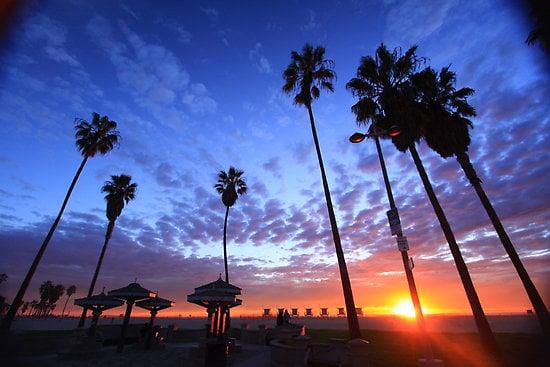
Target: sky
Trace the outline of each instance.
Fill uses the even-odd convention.
[[[515,2],[470,0],[428,1],[234,1],[56,1],[28,2],[5,40],[0,57],[0,268],[10,279],[0,285],[0,294],[13,298],[60,206],[81,158],[74,145],[74,118],[89,119],[94,110],[116,121],[122,138],[119,146],[106,156],[96,156],[87,163],[60,224],[33,279],[25,300],[38,299],[38,286],[45,280],[77,287],[76,298],[85,296],[102,245],[107,222],[101,186],[111,175],[126,173],[139,185],[136,198],[126,206],[116,224],[95,291],[116,289],[137,279],[141,285],[177,302],[166,314],[202,315],[203,310],[185,300],[194,288],[217,279],[223,271],[222,233],[225,208],[213,187],[218,172],[233,165],[242,170],[250,191],[231,208],[227,227],[230,281],[243,289],[243,304],[235,314],[259,314],[264,307],[343,307],[344,301],[307,112],[282,93],[282,72],[289,63],[291,50],[299,50],[306,42],[327,47],[326,56],[334,60],[337,76],[334,93],[325,93],[312,105],[356,304],[367,314],[390,313],[396,304],[409,298],[402,261],[384,215],[388,205],[373,141],[353,146],[347,139],[357,128],[350,107],[355,101],[344,85],[354,76],[361,56],[372,55],[381,41],[390,48],[416,46],[434,69],[449,65],[457,74],[457,86],[476,89],[470,102],[477,110],[469,153],[485,188],[532,278],[548,305],[550,301],[550,177],[550,103],[548,57],[539,47],[524,44],[531,25]],[[454,159],[441,159],[421,141],[418,149],[465,258],[486,313],[523,312],[532,306],[476,195]],[[430,313],[471,313],[447,245],[409,154],[396,151],[390,141],[381,142],[401,219],[415,265],[414,273],[423,306]]]

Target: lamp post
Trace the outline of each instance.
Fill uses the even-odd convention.
[[[367,134],[357,132],[350,136],[349,141],[352,143],[359,143],[365,140],[365,138],[372,138],[375,142],[388,198],[390,209],[387,213],[391,234],[396,236],[398,248],[401,254],[412,302],[415,310],[416,319],[425,350],[425,359],[420,362],[425,366],[442,366],[443,364],[441,360],[434,359],[430,340],[426,329],[424,317],[420,302],[412,270],[414,266],[413,260],[409,257],[408,252],[409,248],[407,239],[403,234],[398,212],[393,195],[382,151],[379,139],[380,136],[384,136],[395,137],[400,135],[401,131],[397,126],[393,126],[386,130],[382,130],[373,125],[371,125]]]

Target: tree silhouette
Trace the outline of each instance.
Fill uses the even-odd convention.
[[[418,69],[423,65],[425,60],[416,55],[416,45],[403,52],[399,47],[390,52],[385,45],[381,44],[377,49],[374,57],[369,56],[361,58],[360,65],[357,70],[357,76],[347,83],[347,87],[359,100],[352,108],[359,124],[370,121],[383,130],[387,131],[391,126],[396,125],[400,128],[402,134],[391,138],[397,149],[403,152],[409,150],[422,181],[426,192],[446,238],[473,313],[480,336],[487,351],[492,355],[499,356],[500,351],[488,322],[466,265],[450,225],[434,191],[415,146],[422,136],[421,123],[423,116],[416,93],[411,81]]]
[[[494,227],[502,244],[513,264],[521,280],[540,322],[544,334],[550,337],[550,317],[547,309],[540,295],[525,268],[513,244],[482,186],[482,182],[472,164],[469,157],[468,150],[471,141],[469,130],[473,125],[470,118],[476,116],[475,109],[468,103],[467,98],[473,94],[474,90],[470,88],[455,89],[456,75],[447,67],[443,67],[439,73],[431,68],[427,68],[413,77],[413,83],[418,92],[424,116],[422,130],[429,147],[445,159],[454,156],[464,172],[466,177],[476,192]]]
[[[106,116],[101,116],[94,111],[91,122],[81,119],[75,119],[75,129],[76,147],[83,157],[82,161],[69,187],[59,212],[36,255],[14,299],[8,312],[3,320],[1,327],[1,332],[8,332],[27,289],[46,249],[60,221],[71,194],[88,159],[93,157],[98,154],[104,155],[111,151],[118,142],[119,138],[119,134],[116,129],[117,123],[111,120]]]
[[[67,298],[62,311],[61,316],[64,316],[65,314],[65,310],[68,302],[70,298],[76,291],[76,286],[74,285],[70,285],[66,290],[66,292]]]
[[[59,284],[55,285],[49,280],[42,283],[39,288],[40,301],[35,301],[35,316],[42,317],[46,317],[50,315],[56,307],[56,303],[63,294],[65,289],[63,285]]]
[[[136,183],[131,183],[132,178],[128,175],[123,174],[119,175],[111,175],[111,181],[106,181],[102,187],[101,191],[106,194],[105,198],[106,204],[106,216],[108,220],[108,224],[103,245],[89,289],[88,293],[88,297],[92,296],[105,253],[115,225],[116,220],[120,216],[125,205],[135,198],[135,194],[138,186]],[[78,327],[82,327],[85,321],[87,310],[84,306],[79,322]]]
[[[223,170],[218,173],[218,180],[214,187],[221,196],[222,201],[226,208],[224,223],[223,238],[224,259],[225,271],[225,281],[229,283],[228,269],[227,250],[226,238],[229,209],[234,205],[239,196],[245,194],[248,189],[245,181],[243,177],[244,171],[236,169],[235,167],[231,166],[227,172],[223,171]]]
[[[357,317],[351,285],[343,251],[326,175],[317,134],[312,107],[313,101],[319,98],[321,90],[334,91],[333,81],[336,77],[333,60],[325,59],[325,48],[321,46],[314,47],[307,43],[303,48],[301,53],[291,51],[291,62],[283,73],[283,77],[285,82],[282,88],[284,92],[293,96],[295,104],[304,106],[308,111],[312,133],[318,159],[331,228],[338,262],[346,308],[349,331],[352,339],[361,338],[361,333]]]

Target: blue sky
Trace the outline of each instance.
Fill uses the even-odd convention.
[[[281,93],[281,74],[289,61],[289,53],[309,42],[327,46],[327,56],[336,62],[336,93],[323,95],[313,108],[358,305],[382,310],[407,290],[399,258],[385,221],[386,203],[373,144],[351,146],[346,139],[356,129],[350,107],[354,103],[344,84],[354,75],[360,56],[372,54],[381,41],[390,47],[419,45],[419,52],[435,68],[450,65],[458,74],[458,86],[470,86],[477,91],[471,101],[477,110],[470,154],[488,192],[540,289],[549,289],[548,178],[549,90],[548,57],[537,47],[524,44],[530,26],[517,6],[507,1],[359,1],[202,2],[80,1],[33,2],[22,12],[0,57],[0,168],[0,271],[11,276],[2,293],[13,295],[60,204],[81,158],[74,148],[73,122],[76,117],[89,118],[93,110],[118,122],[122,138],[120,147],[104,157],[94,157],[86,166],[59,229],[34,279],[33,292],[41,281],[74,282],[81,292],[87,285],[102,243],[105,221],[101,185],[112,174],[129,173],[139,185],[137,199],[125,208],[116,228],[98,284],[115,288],[136,278],[176,300],[180,310],[194,309],[184,303],[184,295],[223,271],[221,240],[224,208],[213,188],[217,171],[234,165],[243,170],[251,191],[231,211],[229,227],[231,278],[246,290],[245,303],[250,310],[274,302],[283,289],[286,303],[342,305],[328,221],[306,112]],[[489,310],[524,310],[529,304],[473,190],[467,184],[456,162],[436,157],[422,142],[419,150],[468,261],[481,297]],[[389,142],[383,142],[395,193],[416,262],[419,287],[433,308],[462,311],[468,308],[446,245],[409,156],[395,151]],[[522,295],[515,300],[499,301],[510,290]],[[502,281],[511,281],[507,289],[498,286]],[[449,298],[442,289],[454,290]]]

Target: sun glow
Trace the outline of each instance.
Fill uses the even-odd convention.
[[[401,300],[397,305],[393,307],[392,312],[397,315],[409,318],[415,318],[415,312],[414,307],[411,301],[409,300]]]

